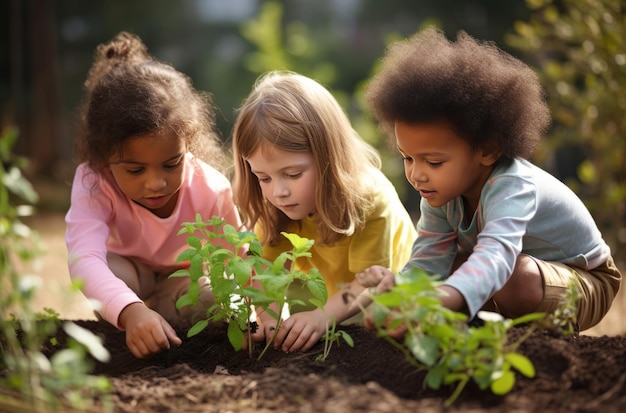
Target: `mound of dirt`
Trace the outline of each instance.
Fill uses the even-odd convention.
[[[434,392],[423,385],[425,373],[409,364],[401,352],[388,342],[371,332],[356,326],[342,327],[355,341],[354,349],[344,343],[333,346],[325,361],[317,360],[323,352],[323,342],[306,353],[285,353],[271,348],[258,360],[261,348],[255,348],[251,357],[246,351],[234,352],[222,328],[208,329],[194,337],[185,339],[182,345],[145,360],[136,359],[126,347],[124,334],[106,323],[88,320],[75,322],[102,337],[112,357],[109,363],[95,363],[94,374],[109,376],[113,385],[112,396],[116,412],[150,413],[177,412],[344,412],[545,412],[593,412],[616,413],[626,411],[626,338],[578,336],[556,337],[542,331],[535,332],[520,346],[520,352],[530,358],[536,369],[536,378],[528,379],[518,374],[514,390],[505,396],[496,396],[469,384],[451,408],[444,408],[443,403],[453,393],[450,386]],[[66,339],[61,329],[56,338],[62,346]],[[521,334],[520,328],[511,335]]]

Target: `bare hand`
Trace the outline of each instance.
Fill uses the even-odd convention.
[[[403,338],[407,332],[406,324],[403,324],[391,330],[387,330],[386,334],[390,337],[397,340]],[[373,331],[377,331],[378,329],[375,324],[373,320],[373,316],[371,312],[372,311],[368,311],[364,318],[364,325],[366,329]]]
[[[167,321],[158,313],[150,309],[142,303],[133,303],[124,308],[119,316],[120,324],[126,331],[126,342],[129,349],[136,358],[145,358],[170,348],[170,343],[178,346],[182,344],[182,340],[177,335],[175,331]]]
[[[381,293],[390,290],[395,284],[395,277],[391,269],[376,265],[370,267],[359,273],[355,274],[355,279],[363,286],[367,288],[371,288],[375,287],[375,293]]]
[[[258,325],[256,330],[250,334],[252,341],[256,343],[262,343],[271,340],[273,336],[276,329],[277,321],[270,317],[265,321],[257,320]]]
[[[368,297],[371,302],[372,288],[375,294],[379,294],[391,290],[395,284],[395,277],[390,269],[380,266],[372,266],[361,272],[355,275],[356,280],[362,285],[368,288],[355,302],[360,300],[362,305]],[[364,324],[367,329],[376,331],[377,328],[373,320],[372,310],[370,309],[365,313],[364,320]],[[407,330],[405,325],[400,326],[387,332],[390,337],[398,339],[405,335]]]
[[[294,314],[282,323],[274,341],[274,347],[286,352],[300,351],[305,352],[314,346],[327,331],[326,319],[323,313],[319,308],[314,310]]]

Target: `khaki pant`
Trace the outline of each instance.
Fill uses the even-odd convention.
[[[579,291],[580,297],[578,304],[578,311],[577,315],[579,330],[582,331],[590,328],[597,324],[607,313],[619,289],[622,276],[611,257],[603,264],[592,270],[584,270],[556,262],[544,261],[531,257],[538,265],[543,277],[544,285],[544,299],[536,311],[541,312],[552,313],[558,308],[560,300],[565,296],[569,283],[574,282]]]

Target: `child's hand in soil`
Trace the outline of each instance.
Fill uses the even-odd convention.
[[[272,339],[276,328],[277,322],[274,318],[266,317],[266,320],[261,320],[259,317],[257,320],[258,325],[254,332],[250,333],[251,338],[253,342],[258,343],[263,343]]]
[[[301,351],[306,352],[317,343],[326,332],[326,318],[320,308],[315,310],[296,313],[292,315],[282,323],[274,341],[274,347],[286,352]]]
[[[390,290],[395,284],[395,277],[390,269],[380,266],[375,266],[370,267],[359,273],[355,274],[355,278],[359,284],[367,288],[361,295],[356,298],[355,302],[358,302],[362,307],[366,307],[371,301],[372,288],[374,294],[380,294]],[[371,307],[365,312],[364,319],[364,324],[367,329],[375,331],[377,330],[376,326],[373,320],[373,316]],[[397,339],[402,338],[407,332],[406,326],[402,325],[386,333],[391,337]]]
[[[177,335],[175,331],[167,321],[158,313],[150,309],[142,303],[133,303],[124,308],[120,315],[120,326],[126,330],[126,343],[129,349],[136,358],[145,358],[158,353],[165,349],[170,349],[170,343],[178,346],[182,344],[182,340]]]

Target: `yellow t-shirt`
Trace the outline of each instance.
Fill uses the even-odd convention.
[[[355,274],[373,265],[379,265],[390,268],[395,272],[399,272],[410,258],[412,245],[416,237],[416,228],[410,217],[391,182],[380,172],[376,185],[376,206],[368,217],[363,228],[333,245],[322,245],[317,241],[318,237],[314,216],[290,223],[285,232],[294,233],[306,238],[316,240],[311,249],[311,257],[300,258],[296,263],[298,269],[307,272],[312,268],[317,268],[325,280],[329,296],[334,295],[343,285],[352,282]],[[293,249],[287,239],[274,246],[264,245],[262,255],[272,261],[282,252]],[[262,229],[257,225],[255,231],[262,240]]]

